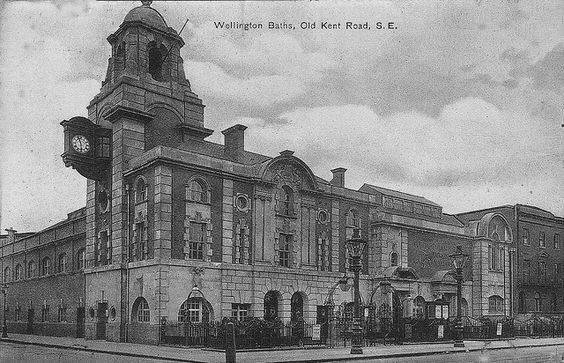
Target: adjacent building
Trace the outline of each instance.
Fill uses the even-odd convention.
[[[495,207],[456,215],[462,221],[478,218],[489,213],[499,213],[505,216],[513,232],[514,239],[510,245],[511,283],[512,295],[511,310],[512,314],[519,314],[535,312],[550,313],[564,313],[564,253],[562,238],[564,234],[564,219],[556,216],[549,212],[533,206],[517,204]]]

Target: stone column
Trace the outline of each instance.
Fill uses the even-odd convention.
[[[224,179],[223,182],[222,216],[222,262],[231,263],[233,262],[233,180]]]
[[[332,239],[331,262],[331,271],[339,271],[339,266],[340,234],[339,226],[340,222],[340,216],[339,201],[335,200],[332,203],[331,233]]]
[[[171,242],[172,224],[171,220],[172,208],[172,168],[164,165],[155,166],[154,185],[154,258],[161,260],[169,260],[171,257]]]

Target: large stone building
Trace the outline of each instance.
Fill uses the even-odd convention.
[[[356,191],[345,187],[345,168],[335,168],[330,182],[319,177],[289,149],[272,158],[245,150],[245,125],[235,125],[223,131],[224,145],[204,140],[214,132],[204,126],[204,106],[185,77],[180,52],[183,41],[154,8],[144,5],[130,11],[117,31],[108,37],[112,50],[102,88],[88,106],[88,118],[76,117],[61,122],[65,128],[64,162],[88,178],[86,216],[72,215],[65,223],[82,225],[70,235],[56,233],[43,248],[55,262],[60,249],[65,249],[73,271],[60,276],[74,281],[60,298],[50,288],[59,275],[39,280],[49,296],[41,297],[32,278],[21,281],[22,290],[10,290],[9,307],[42,301],[44,306],[74,306],[72,314],[85,312],[85,334],[87,338],[156,343],[159,339],[159,324],[220,320],[225,317],[240,319],[251,316],[269,319],[321,321],[330,313],[349,314],[353,290],[335,288],[349,268],[346,241],[357,228],[369,243],[364,254],[360,288],[364,305],[392,304],[392,294],[381,294],[381,282],[389,282],[405,316],[421,316],[426,302],[440,301],[451,308],[439,313],[444,317],[454,313],[456,289],[449,257],[459,245],[470,257],[464,271],[463,313],[475,316],[510,314],[512,297],[510,263],[513,230],[508,217],[498,210],[459,218],[442,212],[442,207],[424,198],[366,184]],[[44,238],[42,232],[20,240],[14,238],[1,248],[3,279],[13,281],[11,270],[18,259],[30,259],[32,246],[20,242]],[[85,249],[85,269],[77,255],[83,245]]]
[[[558,217],[547,211],[531,206],[518,204],[495,207],[483,210],[468,212],[456,216],[463,221],[478,218],[489,213],[499,213],[504,215],[509,222],[514,238],[510,246],[511,252],[510,264],[512,293],[511,312],[517,314],[534,312],[553,313],[564,313],[564,251],[562,239],[564,235],[564,218]]]

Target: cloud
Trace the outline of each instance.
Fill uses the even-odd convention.
[[[305,91],[305,85],[297,79],[292,78],[279,75],[261,76],[254,76],[246,78],[237,78],[230,75],[218,66],[210,62],[201,62],[185,61],[186,71],[187,77],[195,83],[199,85],[198,91],[207,96],[221,99],[225,99],[231,102],[244,102],[252,106],[265,107],[270,106],[274,104],[287,102],[304,93]]]
[[[267,150],[272,155],[285,148],[292,149],[323,177],[328,177],[327,171],[341,165],[351,170],[351,187],[357,187],[364,182],[397,186],[406,185],[428,194],[433,188],[452,188],[497,189],[519,183],[541,185],[540,181],[548,173],[555,173],[564,178],[564,170],[553,167],[560,164],[564,156],[560,138],[532,116],[501,109],[481,99],[469,97],[460,99],[444,107],[436,118],[416,112],[399,112],[383,117],[364,105],[347,105],[297,109],[280,115],[285,122],[274,125],[255,121],[249,126],[250,146],[255,150]],[[517,195],[526,195],[530,192],[523,187],[510,188]],[[556,203],[547,201],[556,208]]]
[[[564,22],[564,8],[560,0],[544,1],[542,7],[533,1],[466,1],[440,3],[423,1],[325,2],[153,2],[172,28],[179,30],[187,17],[191,19],[182,35],[187,45],[182,50],[186,72],[194,90],[206,103],[206,127],[222,129],[238,122],[249,125],[247,144],[255,151],[274,156],[282,149],[293,148],[321,177],[330,178],[329,169],[338,166],[348,167],[348,184],[354,187],[365,181],[424,195],[443,204],[446,210],[460,211],[502,203],[525,202],[563,214],[561,125],[564,112],[562,69]],[[37,229],[64,217],[68,211],[84,205],[84,180],[74,171],[64,167],[60,159],[62,137],[60,120],[85,113],[86,106],[99,89],[111,50],[105,38],[117,29],[128,11],[140,3],[73,0],[61,2],[6,2],[1,11],[0,52],[0,118],[6,127],[0,136],[3,221],[20,230]],[[213,21],[296,21],[395,21],[399,28],[394,31],[349,32],[345,31],[225,31],[214,28]],[[215,140],[222,141],[218,131]]]

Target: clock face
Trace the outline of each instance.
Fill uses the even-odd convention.
[[[90,151],[90,143],[86,137],[82,135],[75,135],[72,139],[72,145],[74,149],[78,152],[82,153],[86,153]]]

